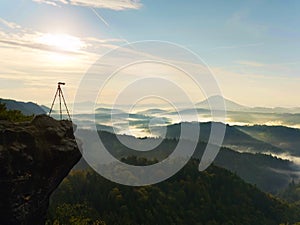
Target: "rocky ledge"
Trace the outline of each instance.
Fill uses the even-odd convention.
[[[73,134],[73,124],[69,121],[58,121],[45,115],[38,115],[31,122],[17,123],[13,123],[5,121],[0,121],[0,215],[1,225],[41,225],[45,223],[45,218],[49,202],[49,198],[52,193],[81,157],[81,155]]]

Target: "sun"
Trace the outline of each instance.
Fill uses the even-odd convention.
[[[84,45],[80,38],[66,34],[56,34],[46,33],[48,34],[43,34],[39,39],[39,41],[40,43],[54,48],[58,50],[70,52],[76,52],[80,50],[83,46]]]

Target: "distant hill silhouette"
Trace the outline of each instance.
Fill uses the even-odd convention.
[[[47,113],[49,113],[50,109],[48,106],[43,105],[39,106]],[[54,111],[54,110],[53,109],[53,111]]]
[[[246,111],[250,109],[250,107],[244,106],[227,99],[222,97],[223,96],[215,95],[215,96],[211,96],[207,99],[203,101],[196,104],[196,107],[206,109],[210,109],[210,103],[214,103],[214,102],[218,103],[214,106],[216,109],[221,109],[223,108],[221,104],[223,101],[227,110],[230,111]]]
[[[256,125],[254,126],[237,126],[238,129],[249,135],[250,135],[258,140],[260,140],[266,142],[271,143],[274,145],[286,150],[291,154],[296,156],[300,156],[300,129],[292,128],[281,126],[272,126],[260,125]]]
[[[256,153],[261,152],[284,153],[285,150],[271,144],[262,140],[259,140],[246,133],[234,126],[231,126],[220,123],[217,123],[221,126],[226,126],[226,131],[223,143],[223,146],[228,147],[234,150],[239,151]],[[197,123],[182,123],[186,126],[200,126],[200,135],[199,140],[206,142],[208,142],[209,137],[211,130],[211,126],[212,122],[201,123]],[[166,138],[179,138],[181,134],[181,123],[179,124],[174,124],[167,126],[167,131]],[[188,139],[193,134],[185,134],[180,138]],[[156,131],[159,132],[159,130]]]
[[[240,153],[227,148],[222,147],[214,163],[235,173],[246,181],[256,185],[262,190],[274,193],[281,189],[286,187],[292,179],[298,179],[298,177],[295,173],[300,170],[296,165],[289,161],[280,159],[269,155],[246,153]],[[155,143],[158,139],[153,138],[139,139],[132,136],[122,135],[117,135],[103,131],[99,131],[99,135],[106,149],[116,158],[120,160],[130,156],[134,156],[151,160],[156,159],[160,161],[164,160],[172,153],[178,142],[176,139],[164,139],[161,144],[155,148],[149,151],[137,151],[127,147],[120,143],[119,138],[121,138],[133,146],[146,146]],[[100,154],[96,144],[89,148],[90,158],[95,160],[92,165],[97,165],[98,161],[109,162],[110,159]],[[95,140],[89,130],[77,130],[76,133],[85,146],[89,143],[95,143]],[[193,157],[200,159],[207,144],[200,141],[197,146]],[[83,169],[88,166],[82,158],[80,163],[76,165],[76,169]],[[189,141],[187,140],[185,145],[189,145]]]
[[[218,95],[214,95],[209,97],[205,100],[198,103],[196,105],[197,108],[206,109],[210,109],[209,104],[209,102],[216,102],[218,103],[214,107],[217,109],[221,109],[223,108],[221,104],[218,104],[222,102],[224,102],[226,110],[227,111],[247,112],[258,113],[300,113],[300,107],[284,108],[286,107],[251,107],[240,104],[237,103],[231,100],[230,100]]]
[[[10,110],[18,110],[22,112],[22,114],[26,115],[30,115],[34,114],[35,115],[46,114],[46,112],[38,105],[32,102],[24,102],[8,99],[0,99],[1,104],[2,103],[5,103],[7,109]]]

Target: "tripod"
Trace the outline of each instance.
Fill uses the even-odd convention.
[[[62,89],[61,89],[60,85],[65,85],[65,83],[63,82],[58,82],[58,86],[55,96],[54,95],[54,100],[53,100],[49,114],[50,117],[57,95],[59,96],[59,100],[60,116],[60,120],[62,120],[62,110],[61,101],[62,99],[65,106],[66,110],[66,111],[70,121],[71,121],[71,119],[68,108],[67,107],[65,99],[63,95]]]

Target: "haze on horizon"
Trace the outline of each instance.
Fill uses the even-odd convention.
[[[40,104],[50,104],[59,80],[67,83],[63,90],[69,102],[73,102],[80,81],[92,64],[101,56],[109,51],[127,43],[144,40],[159,40],[171,42],[188,48],[202,59],[212,72],[217,80],[224,97],[245,106],[278,107],[299,107],[300,85],[300,29],[298,25],[300,21],[300,1],[252,1],[234,2],[222,1],[205,3],[194,0],[184,1],[116,0],[104,1],[72,0],[68,1],[60,0],[3,0],[0,10],[0,47],[1,51],[0,66],[0,97],[5,98],[36,102]],[[121,71],[113,85],[109,85],[105,94],[107,104],[114,92],[121,88],[129,77],[138,77],[148,73],[167,78],[172,77],[184,86],[181,87],[192,96],[194,102],[200,102],[206,98],[205,94],[194,93],[193,85],[187,84],[185,78],[172,69],[156,65],[142,64]],[[182,101],[181,95],[177,93],[178,102]],[[176,94],[170,91],[171,96]]]

